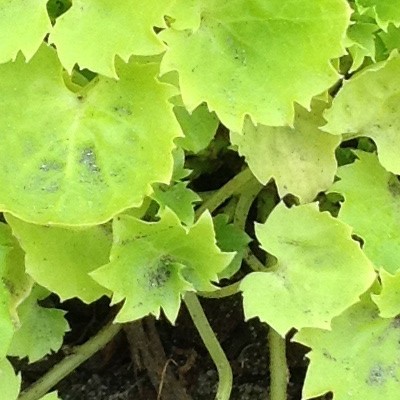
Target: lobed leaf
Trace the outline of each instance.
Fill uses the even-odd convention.
[[[340,142],[340,138],[323,132],[318,128],[325,123],[320,114],[325,106],[323,102],[315,102],[312,110],[308,111],[300,106],[296,106],[296,114],[293,128],[287,127],[275,127],[260,125],[254,126],[248,118],[245,122],[242,134],[231,132],[230,136],[232,143],[238,146],[239,153],[244,156],[251,170],[258,180],[265,185],[274,177],[281,198],[289,193],[298,196],[301,202],[311,202],[318,193],[327,189],[333,182],[337,166],[335,155],[335,150]]]
[[[333,101],[331,108],[325,111],[324,116],[328,123],[322,129],[333,134],[350,134],[354,137],[359,136],[367,136],[373,139],[377,145],[379,160],[386,169],[396,174],[400,174],[400,160],[398,156],[398,150],[400,146],[400,137],[398,133],[400,125],[398,102],[400,101],[400,57],[398,53],[392,53],[391,58],[384,62],[375,64],[355,75],[348,81],[344,83],[342,88]]]
[[[187,188],[187,183],[182,182],[178,182],[169,186],[163,184],[153,185],[154,192],[152,196],[160,205],[162,211],[166,207],[170,208],[186,226],[190,226],[194,224],[195,214],[193,204],[200,201],[202,199],[194,192]]]
[[[232,277],[241,267],[242,260],[247,249],[247,245],[251,242],[251,238],[242,230],[232,223],[228,223],[228,215],[224,214],[218,214],[214,219],[214,224],[216,236],[217,244],[222,251],[227,252],[236,252],[236,254],[229,265],[221,272],[219,274],[220,279]]]
[[[396,272],[400,267],[400,238],[398,233],[400,228],[400,210],[399,206],[400,184],[395,176],[383,168],[374,154],[359,151],[355,152],[358,158],[354,163],[340,167],[337,174],[340,180],[334,183],[330,191],[342,194],[345,200],[341,207],[338,219],[352,226],[355,234],[361,237],[363,241],[363,251],[375,265],[377,269],[382,268],[392,273]]]
[[[55,227],[44,226],[27,223],[8,214],[6,218],[14,234],[18,239],[26,254],[26,271],[34,278],[37,283],[60,296],[62,301],[76,296],[86,303],[93,302],[109,292],[90,277],[89,273],[108,261],[111,248],[112,237],[106,226],[98,226],[77,230]]]
[[[388,27],[386,32],[382,31],[378,34],[379,36],[382,40],[385,46],[388,53],[391,53],[394,49],[400,50],[400,27],[396,27],[392,24],[391,23]]]
[[[0,223],[0,359],[6,355],[14,333],[15,327],[19,324],[19,319],[17,313],[17,307],[29,294],[33,283],[31,278],[25,273],[24,264],[24,255],[16,240],[12,237],[11,230],[6,224]]]
[[[218,280],[217,274],[225,268],[232,258],[231,254],[221,252],[215,244],[214,232],[211,216],[207,213],[203,214],[195,224],[189,229],[183,227],[175,214],[167,208],[162,214],[159,222],[151,223],[139,220],[127,215],[121,215],[115,218],[113,224],[114,240],[109,263],[92,272],[91,276],[101,284],[113,291],[112,304],[125,300],[116,318],[116,322],[123,322],[132,321],[143,317],[150,313],[158,317],[162,308],[168,319],[174,324],[179,310],[181,298],[186,291],[199,290],[213,290],[214,286],[209,282]]]
[[[16,375],[14,370],[10,362],[5,358],[2,359],[0,359],[0,371],[1,385],[2,395],[4,399],[11,400],[17,400],[18,395],[20,391],[21,381],[21,375]]]
[[[371,295],[373,300],[379,308],[380,312],[380,316],[384,318],[394,318],[400,314],[400,271],[393,275],[389,273],[385,270],[381,268],[380,275],[379,273],[382,286],[382,290],[379,295],[373,294]]]
[[[214,0],[192,1],[186,6],[186,0],[177,0],[176,8],[184,7],[184,11],[177,13],[171,28],[161,32],[160,36],[166,43],[168,47],[161,64],[161,74],[174,70],[178,71],[181,93],[185,105],[190,113],[202,102],[207,102],[208,108],[216,113],[222,123],[235,132],[241,132],[245,116],[249,115],[254,123],[275,126],[292,124],[294,115],[294,101],[308,108],[312,97],[328,89],[338,78],[338,74],[329,61],[344,54],[342,42],[350,19],[350,8],[345,0],[320,0],[316,1],[298,0],[285,1],[273,0],[266,2],[251,0],[220,1]]]
[[[352,57],[353,61],[349,72],[353,72],[362,66],[365,58],[368,57],[373,61],[375,61],[375,38],[374,33],[380,29],[375,23],[357,21],[354,25],[349,26],[347,33],[347,42],[348,50]]]
[[[351,228],[326,213],[320,213],[315,204],[308,204],[288,209],[281,203],[274,208],[265,224],[256,224],[256,235],[263,248],[277,258],[277,268],[270,272],[253,272],[245,277],[240,286],[243,293],[244,310],[246,319],[257,317],[262,321],[267,323],[283,337],[292,328],[314,327],[329,328],[331,320],[359,300],[359,296],[371,286],[375,278],[373,267],[356,242],[351,239]]]
[[[372,10],[375,15],[377,23],[382,29],[386,30],[389,23],[393,23],[397,26],[400,26],[400,0],[356,0],[357,5],[361,8]]]
[[[67,90],[62,78],[62,69],[53,50],[44,45],[28,64],[20,56],[16,62],[0,65],[1,80],[0,85],[0,108],[8,111],[0,114],[0,129],[3,133],[0,151],[0,209],[29,222],[40,224],[79,225],[90,225],[102,223],[126,208],[139,206],[146,195],[151,193],[151,184],[155,182],[169,183],[172,173],[173,164],[172,151],[175,146],[173,141],[181,132],[168,100],[176,90],[171,86],[157,81],[158,65],[150,63],[119,64],[120,81],[100,77],[77,93]],[[24,106],[24,117],[21,119],[21,99],[30,99]]]
[[[176,143],[186,150],[196,153],[206,148],[215,135],[218,127],[219,121],[215,114],[208,111],[207,106],[203,104],[198,107],[190,114],[184,107],[178,106],[174,106],[174,112],[182,128],[185,137],[176,139]]]
[[[127,63],[131,55],[141,55],[145,56],[162,53],[166,48],[155,33],[153,27],[165,28],[165,23],[163,17],[166,11],[169,1],[150,0],[145,2],[117,0],[110,2],[106,0],[74,0],[70,9],[58,18],[49,38],[50,43],[56,44],[59,59],[70,74],[76,62],[82,69],[86,68],[109,77],[117,77],[119,72],[115,67],[115,57],[118,56]]]
[[[46,5],[48,0],[0,0],[0,63],[4,63],[15,59],[21,50],[27,60],[31,59],[42,43],[45,36],[51,28],[51,23],[47,13]]]
[[[29,362],[34,362],[40,359],[52,351],[58,351],[62,345],[65,332],[69,330],[69,326],[64,317],[65,311],[60,310],[53,308],[46,308],[39,306],[38,301],[47,297],[50,293],[45,289],[36,285],[30,295],[18,308],[18,313],[20,321],[20,325],[14,334],[7,355],[16,356],[20,358],[28,357]]]
[[[332,390],[335,400],[378,400],[395,399],[398,395],[400,372],[399,360],[400,356],[400,350],[398,345],[400,338],[400,325],[398,319],[384,319],[379,317],[377,308],[367,296],[363,301],[356,304],[332,321],[332,331],[304,328],[292,338],[297,342],[304,344],[312,349],[308,356],[310,361],[303,389],[303,399],[314,398]]]

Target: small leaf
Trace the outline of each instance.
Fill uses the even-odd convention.
[[[215,114],[209,112],[206,105],[203,104],[198,107],[190,114],[184,107],[176,106],[174,107],[174,111],[181,126],[185,137],[183,138],[177,138],[176,141],[183,149],[196,153],[206,148],[215,135],[219,122]]]
[[[348,49],[353,59],[353,62],[349,72],[352,72],[358,69],[363,63],[366,57],[370,57],[375,62],[375,38],[374,33],[380,29],[376,24],[358,21],[354,24],[349,26],[347,34],[348,44],[347,42]]]
[[[150,313],[158,317],[162,308],[169,320],[174,323],[179,310],[181,298],[186,291],[199,290],[213,290],[214,286],[209,281],[217,281],[217,274],[227,266],[232,258],[232,254],[222,253],[215,244],[214,232],[211,216],[205,212],[189,230],[184,228],[175,214],[167,208],[162,214],[159,222],[151,223],[139,220],[126,215],[121,215],[114,219],[113,227],[114,241],[109,264],[104,265],[91,274],[98,282],[113,291],[112,304],[125,300],[124,304],[116,318],[116,322],[125,322],[135,320],[145,316]]]
[[[359,300],[359,296],[371,286],[375,278],[374,267],[351,236],[351,228],[326,213],[319,213],[315,204],[308,204],[288,209],[280,202],[272,212],[264,225],[260,224],[256,225],[256,235],[263,248],[278,259],[277,270],[270,272],[254,272],[244,278],[240,287],[243,292],[245,319],[257,317],[271,326],[283,337],[291,328],[315,327],[329,328],[331,319]]]
[[[332,390],[335,400],[378,400],[397,399],[399,391],[400,369],[399,361],[400,357],[399,341],[400,337],[400,325],[398,319],[383,319],[379,317],[377,308],[367,296],[363,301],[356,304],[332,321],[332,331],[304,328],[292,339],[312,349],[308,356],[310,361],[303,389],[303,399],[312,399]]]
[[[232,143],[238,146],[239,153],[244,156],[250,168],[256,177],[261,183],[266,184],[274,177],[281,197],[289,193],[296,195],[304,202],[311,202],[318,193],[327,189],[333,182],[337,166],[335,156],[335,148],[340,144],[340,138],[322,132],[318,127],[324,124],[321,114],[326,104],[320,102],[314,102],[313,111],[308,111],[298,105],[296,109],[296,115],[293,128],[287,127],[270,127],[262,125],[255,126],[247,118],[242,134],[230,132]]]
[[[243,257],[248,245],[251,241],[251,238],[242,230],[233,224],[228,222],[228,216],[225,214],[219,214],[214,218],[214,222],[217,244],[222,251],[227,252],[236,252],[235,256],[229,265],[219,275],[219,279],[229,278],[235,274],[240,269]]]
[[[154,192],[152,196],[161,206],[162,211],[166,207],[170,208],[186,226],[190,226],[193,224],[195,216],[193,205],[193,203],[200,201],[202,199],[194,192],[187,188],[187,183],[179,182],[178,183],[168,186],[164,184],[153,185]]]
[[[393,23],[397,26],[400,26],[400,0],[356,0],[357,5],[361,8],[372,10],[375,15],[377,23],[384,30],[386,30],[389,23]]]
[[[109,292],[89,276],[89,272],[108,262],[112,239],[111,234],[105,226],[96,226],[78,230],[29,224],[8,214],[6,218],[13,231],[26,253],[26,271],[34,278],[36,282],[59,295],[62,301],[76,296],[86,303],[93,302]]]
[[[37,301],[46,298],[50,293],[45,289],[36,285],[31,294],[18,308],[18,313],[20,320],[20,327],[14,334],[8,353],[8,355],[14,356],[18,356],[19,358],[28,357],[29,362],[34,362],[40,359],[52,351],[58,351],[62,344],[65,332],[69,330],[69,326],[64,317],[65,311],[49,308],[45,308],[38,305]]]
[[[399,206],[400,184],[396,177],[381,166],[375,154],[358,151],[354,153],[360,158],[351,164],[340,167],[337,174],[340,179],[333,185],[330,191],[342,194],[345,200],[341,207],[338,218],[353,227],[354,233],[363,239],[363,251],[375,265],[377,269],[383,267],[392,274],[400,268],[400,239],[399,235],[400,225],[400,210]]]
[[[400,50],[400,28],[390,24],[386,32],[382,31],[378,34],[379,36],[382,40],[385,46],[388,53],[390,54],[394,49]]]

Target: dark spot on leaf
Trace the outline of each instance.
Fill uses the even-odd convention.
[[[41,190],[50,193],[54,193],[58,191],[59,190],[59,186],[57,182],[52,182],[47,185],[42,187]]]
[[[155,270],[150,271],[148,275],[149,287],[153,289],[155,288],[159,288],[165,285],[165,284],[169,279],[171,275],[171,270],[170,265],[173,261],[173,257],[166,255],[161,256],[159,260]]]
[[[324,349],[323,354],[324,357],[328,359],[333,361],[337,361],[337,359],[330,354],[326,349]]]
[[[45,172],[52,171],[58,171],[62,169],[63,165],[60,163],[56,161],[52,160],[43,160],[39,168],[40,170]]]
[[[373,386],[379,386],[383,385],[386,381],[386,376],[385,369],[379,364],[377,364],[372,367],[369,373],[369,375],[366,381],[367,384]]]
[[[121,116],[128,116],[132,115],[132,111],[128,108],[124,106],[115,106],[114,105],[113,110]]]
[[[81,153],[81,157],[79,161],[82,164],[92,173],[99,173],[100,169],[97,164],[95,151],[94,151],[92,147],[85,147]]]

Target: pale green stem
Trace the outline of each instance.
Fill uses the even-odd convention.
[[[121,329],[121,325],[111,323],[107,325],[94,336],[82,345],[74,348],[74,353],[66,357],[51,369],[42,377],[23,392],[21,394],[18,398],[18,400],[38,400],[42,397],[60,381],[76,369],[80,365],[87,360],[98,351],[102,349],[108,342],[110,342]]]
[[[239,229],[245,230],[247,218],[252,204],[263,186],[256,178],[252,177],[243,189],[236,207],[234,218],[234,223]]]
[[[209,298],[221,298],[228,297],[234,295],[239,292],[239,288],[241,281],[239,281],[229,285],[221,288],[215,291],[205,292],[198,292],[198,295],[202,297]]]
[[[202,204],[196,211],[196,220],[206,209],[211,213],[226,200],[234,194],[239,192],[242,187],[247,184],[250,179],[254,179],[250,169],[246,168],[238,174],[233,178],[206,200]]]
[[[185,303],[193,321],[218,371],[219,379],[217,392],[215,400],[229,400],[232,388],[232,379],[233,381],[232,371],[229,362],[210,325],[196,294],[193,292],[186,292],[184,299]]]
[[[250,268],[254,271],[260,272],[258,271],[265,272],[267,269],[267,267],[254,255],[250,249],[248,249],[245,254],[244,256],[244,260]]]
[[[270,400],[287,400],[287,385],[289,377],[286,356],[286,345],[285,338],[282,338],[271,326],[269,329],[268,337],[270,356]]]

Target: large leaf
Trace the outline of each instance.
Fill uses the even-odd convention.
[[[158,317],[161,307],[169,320],[174,323],[179,310],[181,298],[185,291],[196,290],[211,290],[215,287],[209,282],[218,280],[217,274],[227,266],[233,257],[230,253],[223,253],[216,247],[212,220],[210,214],[204,213],[190,229],[184,228],[175,214],[167,208],[161,215],[161,221],[154,223],[148,223],[126,215],[116,217],[113,224],[114,242],[111,254],[110,263],[91,273],[98,282],[113,291],[112,304],[125,300],[123,305],[116,318],[116,322],[125,322],[135,320],[145,316],[150,313]]]
[[[30,296],[22,303],[18,309],[18,313],[20,320],[20,327],[14,334],[8,351],[8,355],[17,356],[20,358],[27,357],[31,363],[40,359],[52,351],[58,351],[62,344],[65,332],[69,330],[69,326],[64,317],[65,312],[61,310],[41,307],[37,302],[47,297],[50,293],[45,289],[39,286],[35,286]]]
[[[324,107],[322,102],[314,103],[313,111],[308,111],[300,106],[296,106],[296,115],[293,128],[287,127],[270,127],[261,125],[255,126],[247,118],[242,134],[231,132],[232,143],[237,145],[240,154],[244,156],[252,172],[261,183],[266,184],[274,177],[281,198],[290,192],[299,197],[302,202],[311,202],[319,192],[327,189],[333,182],[337,166],[335,156],[335,150],[341,139],[321,131],[318,127],[324,124],[321,114]]]
[[[182,133],[167,99],[176,91],[170,85],[159,83],[155,78],[158,72],[158,64],[119,63],[120,81],[101,77],[77,94],[73,93],[65,87],[62,77],[62,69],[53,50],[44,45],[28,65],[20,56],[16,62],[0,65],[0,109],[7,111],[0,114],[0,128],[2,132],[2,144],[0,148],[0,208],[30,222],[42,224],[88,225],[106,221],[123,209],[140,205],[145,195],[151,193],[151,182],[169,182],[172,174],[173,162],[171,152],[174,147],[173,139]],[[24,106],[22,119],[21,115],[21,99],[29,99]]]
[[[386,169],[396,174],[400,174],[400,159],[398,155],[400,147],[400,137],[398,133],[400,126],[400,110],[398,106],[400,99],[400,58],[398,54],[393,53],[391,58],[387,61],[376,64],[369,68],[365,69],[345,83],[333,101],[332,107],[324,112],[324,117],[329,123],[321,129],[334,134],[346,133],[355,136],[367,136],[373,139],[377,145],[379,160]]]
[[[320,0],[316,1],[300,0],[281,1],[235,0],[231,1],[209,0],[193,1],[187,6],[187,0],[178,0],[170,14],[175,20],[171,28],[162,32],[161,37],[166,41],[168,48],[161,64],[161,73],[176,70],[179,74],[180,86],[184,104],[190,112],[203,102],[207,102],[209,109],[214,110],[224,125],[236,132],[241,132],[245,115],[250,115],[254,123],[274,126],[292,124],[294,115],[294,101],[308,108],[312,97],[329,88],[339,78],[329,61],[344,54],[342,43],[349,22],[350,8],[345,0]],[[182,18],[190,20],[190,30]]]
[[[12,228],[14,234],[18,239],[26,254],[26,270],[34,278],[36,282],[59,295],[62,301],[76,296],[88,304],[109,292],[89,276],[89,272],[108,262],[112,239],[111,232],[104,226],[96,226],[77,230],[55,227],[42,226],[28,223],[7,214],[7,221]]]
[[[154,26],[165,27],[163,17],[167,8],[169,1],[149,0],[145,2],[130,0],[128,3],[124,0],[74,0],[71,8],[64,14],[58,18],[49,40],[56,45],[59,57],[64,67],[70,72],[77,62],[81,68],[86,68],[114,78],[119,74],[115,67],[115,58],[118,54],[126,63],[132,55],[149,55],[162,53],[166,48],[154,32]]]
[[[345,199],[339,214],[339,219],[353,227],[355,233],[364,240],[363,250],[377,268],[383,268],[392,273],[400,269],[400,238],[399,234],[400,226],[400,184],[396,177],[383,168],[374,154],[358,151],[356,153],[359,159],[352,164],[343,166],[338,169],[338,176],[340,180],[333,185],[330,191],[340,193]]]
[[[38,49],[47,33],[51,28],[50,20],[47,13],[46,6],[47,0],[0,0],[0,64],[15,59],[20,49],[27,59],[30,59]]]
[[[281,202],[271,213],[265,224],[256,225],[256,235],[263,248],[277,258],[278,264],[276,270],[269,272],[254,272],[244,278],[241,285],[244,299],[244,309],[246,318],[258,317],[271,326],[283,336],[292,328],[314,327],[329,328],[331,319],[359,300],[359,296],[371,286],[375,278],[374,267],[351,236],[351,228],[331,216],[328,212],[320,213],[314,203],[287,209]]]
[[[303,399],[311,399],[330,391],[334,393],[334,400],[385,400],[398,398],[400,375],[400,349],[399,345],[400,337],[400,324],[398,319],[383,319],[378,316],[378,311],[375,305],[367,298],[355,305],[333,320],[331,332],[317,329],[304,329],[294,336],[294,340],[312,348],[308,356],[310,362],[303,390]]]

